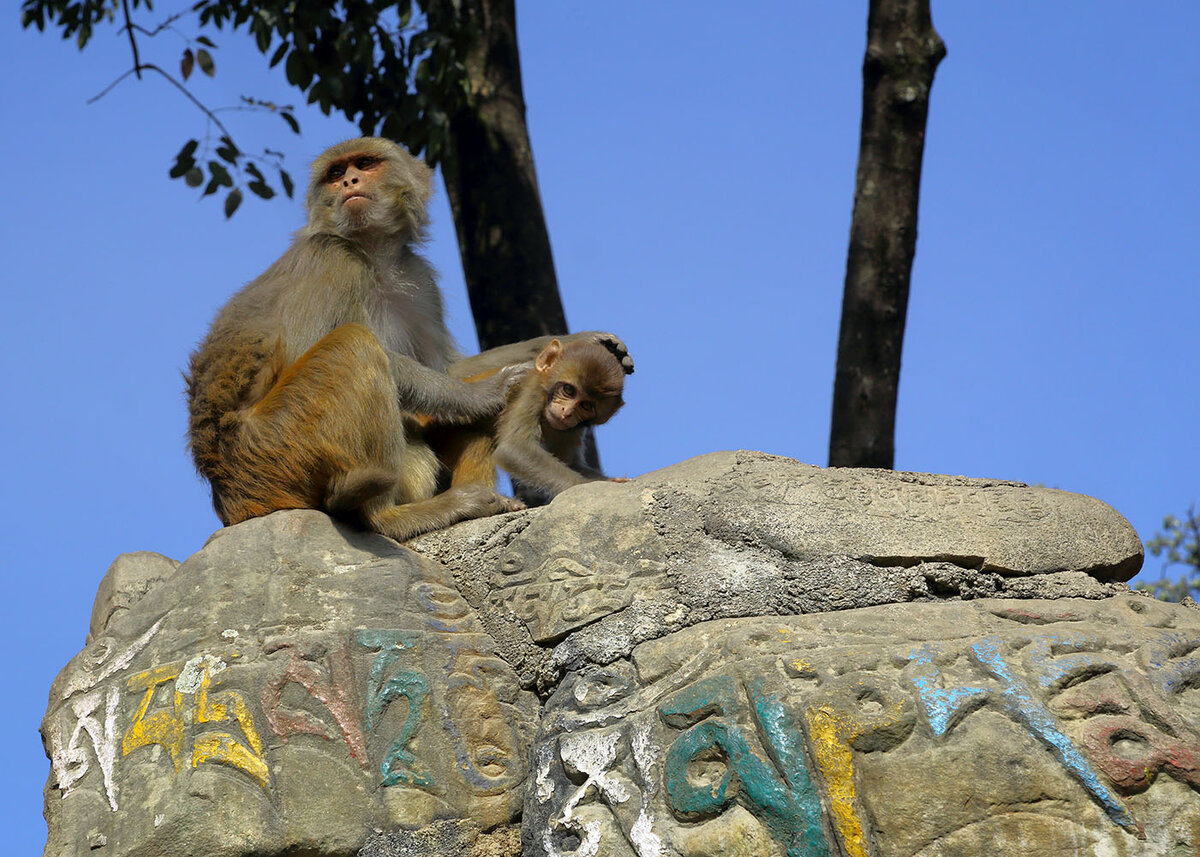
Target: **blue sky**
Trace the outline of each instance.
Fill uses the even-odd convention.
[[[1097,496],[1125,515],[1145,538],[1200,496],[1198,369],[1200,238],[1200,6],[1191,0],[1152,3],[934,2],[934,20],[949,49],[933,88],[897,425],[897,469],[1023,480]],[[718,449],[751,448],[825,465],[838,322],[857,153],[866,3],[779,0],[743,4],[567,3],[522,0],[519,33],[532,142],[563,297],[571,327],[610,329],[624,336],[638,361],[622,413],[599,434],[606,470],[632,476]],[[0,217],[6,272],[6,341],[0,366],[6,417],[0,422],[5,477],[1,523],[10,593],[3,605],[9,700],[2,713],[8,775],[0,786],[13,853],[37,853],[45,842],[40,793],[48,768],[36,731],[54,674],[81,648],[96,587],[113,557],[149,549],[183,560],[219,525],[185,452],[181,370],[218,306],[277,257],[302,219],[299,202],[248,200],[230,222],[216,204],[166,177],[173,155],[187,138],[205,133],[204,117],[161,80],[127,81],[96,104],[85,103],[129,66],[128,44],[109,28],[83,54],[54,35],[22,31],[12,11],[0,27],[2,149],[10,200]],[[242,94],[282,103],[301,101],[244,39],[226,34],[216,52],[217,77],[197,81],[196,94],[212,106],[236,104]],[[298,107],[304,135],[294,138],[277,116],[224,115],[245,149],[281,149],[297,177],[323,148],[357,132],[347,123]],[[428,255],[441,272],[454,331],[468,353],[476,348],[449,214],[439,181]],[[174,66],[185,44],[171,35],[143,44],[143,56]],[[1160,561],[1150,556],[1143,576],[1158,577]]]

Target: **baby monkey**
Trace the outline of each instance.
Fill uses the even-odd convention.
[[[495,465],[550,498],[575,485],[607,478],[583,462],[582,447],[585,427],[607,422],[621,406],[625,371],[615,354],[602,344],[588,341],[563,342],[555,338],[537,355],[530,370],[516,384],[498,418],[467,428],[434,426],[432,442],[450,468],[453,486],[478,481],[494,486],[496,480]],[[610,481],[630,481],[619,477]]]

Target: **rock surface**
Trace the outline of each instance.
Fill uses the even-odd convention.
[[[53,762],[46,803],[50,831],[47,854],[88,854],[103,840],[104,854],[133,855],[354,854],[375,829],[425,826],[442,817],[468,819],[477,830],[508,824],[519,816],[537,707],[535,694],[520,688],[513,670],[493,653],[494,645],[443,569],[386,538],[339,528],[323,513],[298,511],[273,515],[218,532],[206,546],[106,627],[56,678],[42,732]]]
[[[406,544],[341,528],[319,512],[283,512],[220,531],[181,567],[155,554],[119,558],[100,587],[89,643],[55,680],[42,730],[52,768],[46,789],[47,855],[185,855],[665,857],[724,854],[764,857],[996,855],[1192,855],[1200,848],[1200,611],[1133,595],[1123,583],[1141,564],[1141,546],[1125,519],[1093,498],[1006,482],[878,471],[825,470],[753,452],[706,455],[625,484],[598,483],[567,491],[548,507],[459,525]]]
[[[111,565],[102,580],[94,602],[89,631],[85,642],[89,643],[103,634],[112,620],[127,611],[132,604],[143,597],[148,591],[173,574],[181,563],[154,552],[141,551],[121,555]]]

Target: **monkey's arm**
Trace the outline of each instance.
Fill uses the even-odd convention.
[[[571,463],[571,468],[589,480],[594,481],[598,481],[608,479],[601,470],[592,467],[587,464],[582,453],[582,445]]]
[[[425,366],[415,359],[392,351],[387,351],[390,369],[395,384],[401,408],[407,412],[427,415],[439,423],[468,423],[498,413],[504,405],[510,377],[514,370],[502,369],[489,377],[473,383],[466,383],[456,378]]]
[[[494,457],[496,464],[515,477],[545,491],[552,497],[571,487],[595,480],[574,471],[531,438],[515,435],[506,436],[502,433],[499,437]]]
[[[459,379],[486,375],[510,365],[531,362],[553,338],[565,342],[584,340],[598,342],[608,348],[619,359],[626,374],[632,374],[634,370],[633,360],[622,340],[613,334],[599,331],[587,331],[574,334],[544,336],[487,350],[478,355],[461,359],[451,365],[447,370],[449,375]]]

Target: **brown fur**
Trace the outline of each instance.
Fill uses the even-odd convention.
[[[509,347],[471,359],[491,377],[471,385],[453,379],[445,372],[460,359],[444,323],[441,297],[428,264],[412,249],[422,238],[430,189],[428,168],[390,141],[366,137],[335,146],[315,161],[308,196],[309,220],[280,259],[230,300],[191,359],[187,380],[190,446],[197,469],[211,482],[215,510],[226,526],[280,509],[318,508],[401,540],[460,520],[520,507],[485,485],[466,485],[434,497],[439,465],[409,413],[426,412],[443,424],[470,423],[498,412],[504,401],[507,362],[519,362],[541,342]]]
[[[602,473],[587,467],[581,456],[584,426],[604,424],[621,407],[625,371],[613,351],[595,342],[579,341],[563,344],[555,339],[538,354],[532,370],[515,386],[502,413],[467,427],[431,425],[429,441],[451,473],[451,486],[475,483],[496,486],[496,463],[524,483],[551,498],[571,486],[605,478]],[[578,391],[568,408],[594,406],[594,414],[582,414],[578,426],[560,429],[551,424],[556,393],[565,384],[573,385]]]

